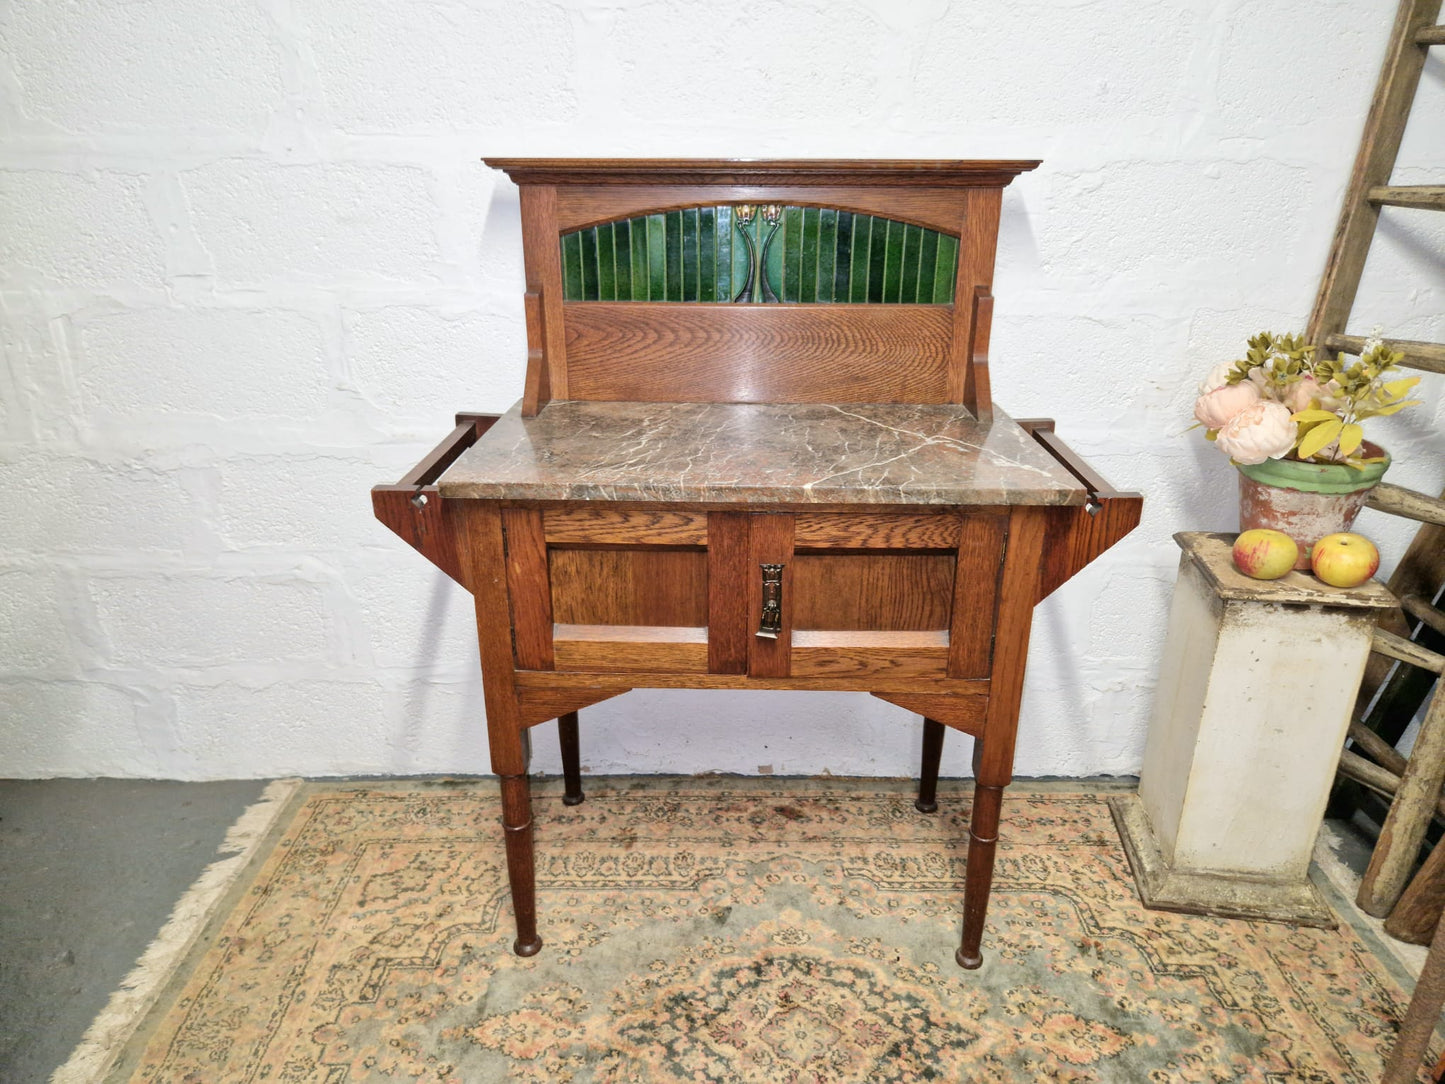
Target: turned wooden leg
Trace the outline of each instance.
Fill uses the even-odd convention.
[[[535,955],[543,945],[536,931],[535,878],[529,777],[524,775],[501,776],[501,786],[506,855],[509,881],[517,929],[514,952],[523,957]]]
[[[975,785],[967,859],[961,944],[956,953],[956,962],[965,969],[977,969],[982,964],[981,943],[992,883],[1003,787],[986,784],[980,780]]]
[[[577,712],[569,712],[558,717],[559,740],[564,779],[564,806],[574,806],[584,802],[580,771],[579,722]]]
[[[936,789],[945,734],[945,725],[925,716],[923,721],[922,756],[918,797],[915,803],[916,810],[925,813],[937,812]]]

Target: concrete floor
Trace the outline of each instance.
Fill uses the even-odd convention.
[[[43,1084],[64,1060],[169,916],[173,906],[216,855],[227,830],[264,789],[264,781],[189,783],[112,780],[0,781],[0,1080],[7,1084]]]

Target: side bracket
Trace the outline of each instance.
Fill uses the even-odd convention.
[[[1050,521],[1044,544],[1044,563],[1039,590],[1039,600],[1043,599],[1133,530],[1139,523],[1142,511],[1142,496],[1138,493],[1117,491],[1056,436],[1053,419],[1021,419],[1017,422],[1067,471],[1083,484],[1088,493],[1087,503],[1081,507],[1059,508]]]
[[[374,513],[377,519],[462,586],[467,588],[451,533],[444,524],[445,509],[436,482],[447,469],[495,423],[500,415],[488,414],[458,413],[456,428],[395,485],[377,485],[371,490]]]

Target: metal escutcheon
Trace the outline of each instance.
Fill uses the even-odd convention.
[[[762,576],[762,610],[760,626],[756,634],[760,638],[777,639],[782,629],[782,613],[781,609],[783,564],[760,564]]]

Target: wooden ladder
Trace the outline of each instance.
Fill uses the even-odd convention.
[[[1365,336],[1345,334],[1382,206],[1445,209],[1445,185],[1395,186],[1389,183],[1430,46],[1445,44],[1445,26],[1437,25],[1442,0],[1402,0],[1389,43],[1386,58],[1369,112],[1327,264],[1308,327],[1307,339],[1328,356],[1337,352],[1354,353],[1362,350]],[[1391,342],[1393,348],[1405,351],[1407,366],[1445,374],[1445,343]]]
[[[1386,483],[1373,490],[1368,506],[1424,524],[1388,583],[1403,608],[1383,615],[1357,703],[1357,721],[1350,729],[1351,748],[1342,753],[1340,772],[1392,800],[1356,902],[1370,914],[1392,917],[1386,929],[1412,940],[1434,942],[1381,1084],[1402,1084],[1416,1079],[1445,997],[1445,838],[1410,882],[1410,877],[1433,816],[1445,819],[1445,692],[1445,655],[1445,618],[1436,606],[1445,582],[1445,493],[1438,499]],[[1390,181],[1430,46],[1445,45],[1445,26],[1439,25],[1442,0],[1401,0],[1307,332],[1320,357],[1362,353],[1367,337],[1346,332],[1382,206],[1445,210],[1445,185],[1392,185]],[[1391,347],[1405,353],[1404,366],[1445,374],[1445,343],[1391,341]],[[1393,748],[1401,729],[1427,694],[1432,699],[1408,761]],[[1444,1057],[1431,1075],[1438,1083],[1445,1072]],[[1396,715],[1392,726],[1381,726],[1386,712]]]
[[[1395,907],[1408,882],[1445,783],[1445,697],[1431,707],[1408,763],[1392,747],[1438,672],[1440,614],[1434,607],[1445,577],[1445,501],[1385,483],[1375,488],[1368,506],[1425,523],[1388,584],[1407,608],[1384,615],[1357,705],[1359,722],[1352,729],[1353,748],[1343,755],[1340,773],[1392,798],[1381,835],[1361,885],[1358,903],[1368,913],[1383,917]],[[1394,186],[1390,181],[1430,46],[1445,44],[1445,26],[1438,25],[1443,0],[1401,0],[1306,336],[1322,357],[1363,352],[1366,336],[1347,334],[1347,325],[1383,206],[1445,210],[1445,185]],[[1391,341],[1392,347],[1405,353],[1404,366],[1445,374],[1445,343]],[[1410,684],[1417,690],[1414,702],[1387,687],[1371,717],[1364,710],[1385,683]],[[1406,714],[1395,729],[1379,726],[1379,705],[1389,703]],[[1445,890],[1445,869],[1437,872],[1438,890]],[[1445,864],[1445,848],[1440,848],[1435,864]],[[1424,932],[1427,941],[1434,925],[1433,917]]]

